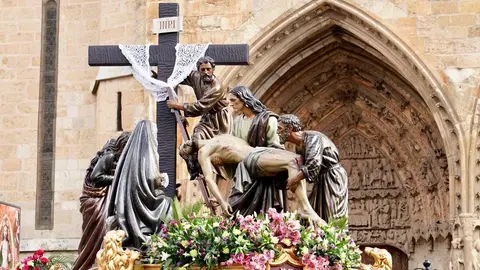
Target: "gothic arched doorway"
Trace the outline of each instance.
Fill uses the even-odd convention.
[[[415,252],[414,242],[406,239],[434,239],[449,232],[448,218],[460,210],[461,200],[453,195],[461,187],[452,181],[454,175],[461,175],[460,162],[457,157],[460,147],[459,138],[463,136],[456,126],[457,118],[434,77],[408,49],[390,32],[379,26],[372,26],[372,19],[354,7],[340,1],[323,1],[321,5],[307,4],[295,12],[290,12],[275,24],[267,28],[267,32],[251,45],[252,66],[232,68],[227,74],[226,81],[229,86],[248,85],[269,108],[279,113],[294,113],[301,118],[308,129],[321,131],[331,138],[340,150],[342,163],[349,173],[349,192],[350,226],[353,237],[360,243],[378,243],[397,247],[405,253]]]

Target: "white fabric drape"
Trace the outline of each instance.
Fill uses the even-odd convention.
[[[151,68],[149,64],[149,49],[150,45],[118,45],[124,55],[131,64],[134,76],[143,86],[147,90],[152,94],[156,101],[165,101],[168,97],[168,90],[173,89],[180,83],[196,68],[196,64],[199,59],[204,56],[209,44],[177,44],[175,48],[176,50],[176,59],[174,69],[172,73],[166,82],[152,78],[151,75]],[[175,91],[171,92],[175,95]]]

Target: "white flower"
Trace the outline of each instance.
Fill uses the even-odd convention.
[[[212,224],[214,228],[219,227],[219,223],[217,222],[215,222]]]
[[[341,251],[343,252],[340,252],[339,256],[342,262],[344,262],[346,258],[347,253],[346,255],[345,251]]]
[[[197,250],[192,250],[189,252],[192,258],[195,258],[198,254]]]
[[[161,259],[162,261],[166,261],[170,256],[171,255],[165,252],[162,252],[161,255]]]
[[[279,238],[277,237],[272,237],[272,242],[273,244],[277,244],[279,242]]]

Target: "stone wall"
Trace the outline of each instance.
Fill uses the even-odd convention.
[[[0,1],[0,78],[2,85],[0,96],[0,138],[9,138],[0,140],[0,200],[22,206],[22,250],[33,250],[40,244],[50,243],[49,249],[75,249],[80,233],[81,219],[78,213],[78,201],[85,170],[91,158],[107,138],[118,136],[118,132],[114,123],[116,92],[122,91],[124,99],[124,130],[133,128],[134,121],[151,115],[150,98],[141,91],[141,86],[130,77],[100,82],[96,95],[90,91],[98,70],[87,65],[87,45],[156,42],[156,37],[150,34],[150,21],[158,15],[158,3],[171,1],[129,0],[62,0],[60,5],[59,60],[56,137],[55,223],[53,231],[37,231],[34,227],[37,141],[37,123],[41,37],[41,1]],[[475,113],[477,101],[480,70],[480,2],[473,0],[440,1],[416,0],[350,0],[345,2],[367,13],[380,25],[398,36],[424,63],[443,87],[440,91],[445,94],[459,120],[456,126],[463,134],[457,148],[461,149],[462,182],[458,184],[461,192],[459,202],[464,212],[474,212],[479,202],[474,195],[478,188],[473,180],[478,173],[476,139],[478,120]],[[184,18],[184,30],[179,41],[183,43],[249,43],[253,50],[274,25],[281,24],[285,17],[307,4],[321,4],[327,1],[285,0],[245,1],[228,0],[180,0],[181,13]],[[217,75],[222,81],[231,69],[227,67],[217,67]],[[186,173],[178,173],[184,181],[187,177]],[[184,189],[183,194],[192,193]]]
[[[58,78],[55,161],[54,230],[35,230],[35,195],[37,176],[37,145],[40,59],[41,43],[42,1],[0,1],[0,77],[2,88],[0,95],[0,175],[0,200],[22,206],[21,251],[35,250],[40,247],[50,250],[71,250],[76,249],[81,232],[81,217],[79,213],[79,199],[85,171],[91,159],[107,138],[119,136],[115,126],[116,108],[107,111],[108,105],[116,105],[116,92],[123,91],[123,113],[124,128],[128,130],[132,129],[136,120],[146,118],[149,99],[135,80],[129,77],[102,84],[95,95],[91,92],[91,86],[99,69],[89,67],[87,49],[89,45],[103,44],[136,43],[141,44],[147,42],[146,29],[146,3],[142,1],[111,1],[87,0],[83,1],[71,0],[61,1],[59,11]]]
[[[0,6],[0,26],[1,30],[0,37],[0,80],[2,87],[0,95],[0,152],[0,200],[12,203],[22,207],[22,214],[21,218],[25,229],[21,237],[33,237],[33,222],[35,218],[36,163],[37,143],[37,120],[39,88],[40,62],[39,52],[41,48],[40,44],[42,8],[40,2],[31,3],[11,1],[1,1]]]

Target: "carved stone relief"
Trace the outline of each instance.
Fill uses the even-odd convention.
[[[348,173],[349,179],[349,224],[355,239],[360,243],[387,243],[405,251],[408,249],[407,244],[409,230],[411,222],[411,208],[403,190],[402,185],[398,175],[389,159],[385,158],[379,149],[373,145],[368,139],[356,133],[341,138],[338,143],[342,159],[342,163]]]
[[[450,263],[450,269],[455,270],[463,270],[465,265],[464,264],[463,243],[463,242],[462,238],[454,238],[452,241],[452,248],[451,250],[452,254],[451,256],[452,260]]]
[[[378,142],[367,137],[358,132],[350,132],[338,138],[336,142],[340,152],[342,163],[348,173],[349,185],[349,225],[354,235],[359,243],[387,243],[406,252],[413,249],[409,239],[421,237],[426,239],[439,235],[443,235],[449,230],[440,228],[438,222],[444,221],[446,209],[439,190],[440,181],[433,168],[436,157],[420,159],[420,167],[410,162],[396,160],[396,147],[392,144]],[[391,145],[384,148],[383,145]]]

